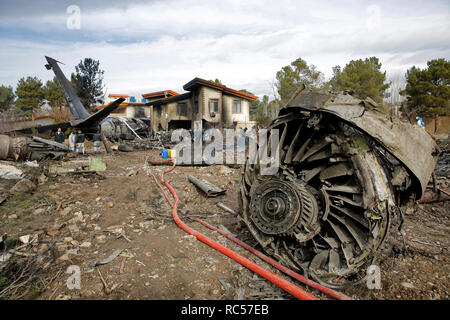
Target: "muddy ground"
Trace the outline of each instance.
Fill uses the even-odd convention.
[[[149,174],[159,175],[166,166],[145,166],[147,152],[116,153],[99,155],[108,167],[100,176],[87,174],[83,176],[68,174],[50,176],[31,194],[12,195],[0,205],[0,235],[7,232],[10,243],[21,236],[38,234],[39,239],[30,251],[36,259],[45,254],[51,258],[38,260],[42,284],[38,286],[35,278],[28,285],[31,289],[19,298],[24,299],[294,299],[290,295],[181,230],[171,218],[171,210]],[[450,275],[448,248],[450,244],[449,202],[417,205],[406,213],[402,232],[404,237],[397,231],[391,233],[375,262],[381,269],[381,290],[369,290],[364,283],[342,290],[346,294],[359,299],[449,299]],[[206,167],[178,167],[165,178],[176,190],[180,198],[180,209],[198,217],[217,227],[235,234],[240,239],[258,248],[257,244],[235,216],[217,207],[218,201],[236,210],[239,170],[223,166]],[[206,179],[227,191],[226,195],[208,199],[187,180],[188,175]],[[279,274],[278,272],[230,241],[198,224],[184,219],[188,225]],[[70,275],[65,272],[70,265],[80,266],[81,275],[81,289],[69,290],[66,282]],[[28,176],[37,184],[39,175],[50,163],[43,163],[40,168],[22,167]],[[91,264],[109,257],[117,248],[124,251],[111,262],[94,268]],[[87,157],[74,157],[64,162],[65,166],[78,165],[87,162]],[[1,188],[8,190],[17,181],[1,179]],[[315,290],[305,289],[323,300],[328,298]],[[444,177],[441,187],[449,188]]]

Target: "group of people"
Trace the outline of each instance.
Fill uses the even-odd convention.
[[[85,149],[85,136],[80,129],[77,134],[74,128],[69,136],[69,150],[73,152],[85,154],[86,150]],[[93,135],[94,148],[94,152],[96,153],[100,152],[102,138],[101,134],[97,133]],[[55,142],[64,144],[65,140],[65,135],[59,127],[55,135]]]

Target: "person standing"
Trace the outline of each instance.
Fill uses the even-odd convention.
[[[97,132],[93,137],[94,147],[94,153],[96,153],[100,152],[101,145],[102,141],[102,137],[100,133]]]
[[[75,151],[75,139],[76,133],[75,135],[75,130],[74,128],[69,136],[69,148],[71,152]]]
[[[59,143],[64,143],[65,137],[64,133],[62,132],[61,128],[58,128],[57,132],[56,132],[54,140]]]
[[[425,128],[425,124],[422,118],[418,116],[416,116],[416,122],[420,127]]]
[[[84,144],[85,140],[85,135],[80,131],[82,130],[78,130],[78,133],[75,138],[76,147],[76,151],[77,153],[81,153],[85,154],[85,148]]]

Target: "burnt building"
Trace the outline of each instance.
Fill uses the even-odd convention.
[[[219,83],[198,78],[195,78],[182,86],[186,93],[179,94],[171,90],[142,94],[150,108],[152,125],[155,130],[168,130],[180,128],[190,129],[194,127],[194,121],[202,121],[203,128],[250,128],[257,124],[249,119],[250,103],[258,99],[258,97],[251,94],[229,88]]]

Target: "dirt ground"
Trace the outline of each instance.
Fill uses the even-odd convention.
[[[56,275],[52,282],[33,296],[27,295],[22,298],[54,299],[294,299],[267,281],[189,235],[176,225],[171,216],[171,209],[149,174],[159,175],[166,166],[147,166],[145,160],[148,152],[115,153],[111,155],[103,154],[99,156],[107,164],[107,170],[101,173],[102,177],[93,175],[77,176],[70,174],[51,176],[32,193],[12,196],[0,205],[0,234],[7,233],[10,240],[29,234],[39,234],[39,244],[32,250],[38,256],[51,246],[55,260],[42,266]],[[391,233],[375,262],[381,269],[381,290],[369,290],[364,283],[342,290],[356,299],[449,299],[450,272],[448,248],[450,244],[449,202],[417,205],[406,213],[403,228],[404,239],[397,230]],[[235,216],[217,207],[218,201],[236,210],[239,170],[223,166],[200,167],[178,167],[165,178],[176,190],[180,198],[180,208],[223,230],[236,234],[238,238],[256,247],[256,242]],[[188,225],[275,272],[280,273],[232,242],[194,222],[184,219]],[[188,174],[205,179],[228,191],[225,195],[208,199],[187,180]],[[81,275],[81,289],[68,289],[66,281],[72,275],[65,272],[70,265],[80,266]],[[123,252],[111,262],[94,268],[93,263],[105,259],[119,248]],[[36,180],[42,168],[24,168],[27,174]],[[87,162],[87,157],[70,158],[65,165]],[[8,189],[17,181],[2,180],[1,188]],[[305,289],[321,299],[329,299],[315,290]]]

